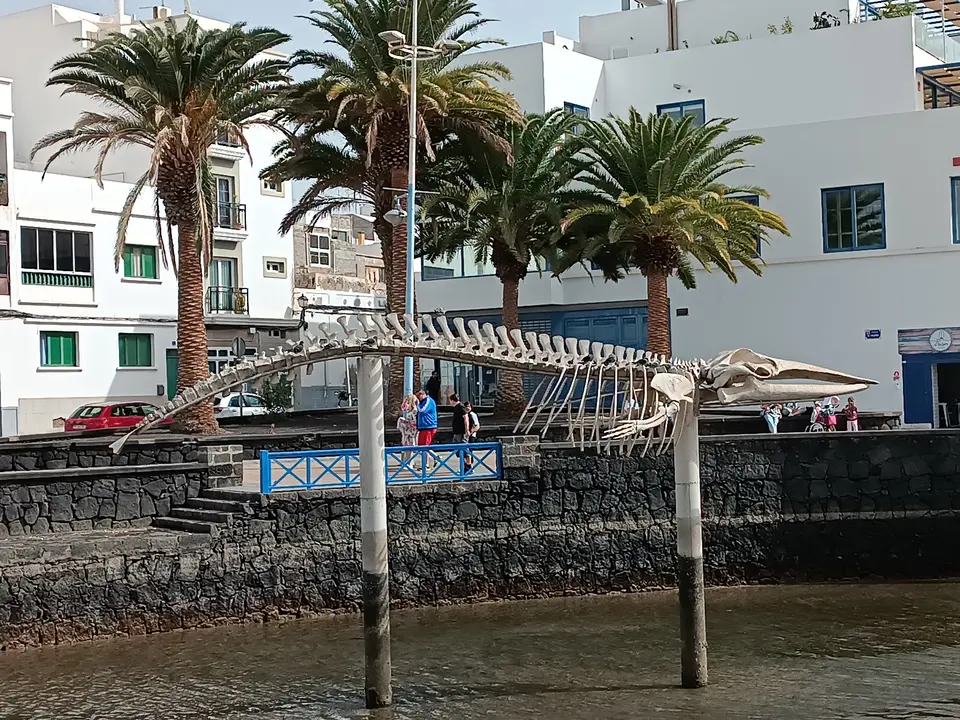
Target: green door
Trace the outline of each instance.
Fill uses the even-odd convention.
[[[178,351],[175,349],[166,349],[166,375],[167,395],[168,399],[172,399],[176,393],[178,377]]]

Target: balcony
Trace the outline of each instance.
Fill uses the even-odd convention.
[[[228,203],[220,202],[217,206],[217,211],[214,220],[214,234],[217,239],[228,240],[235,242],[244,239],[247,235],[246,205],[241,203]]]
[[[210,147],[209,152],[211,156],[229,160],[238,160],[242,159],[247,155],[239,140],[225,133],[216,138],[215,144]]]
[[[49,271],[26,270],[21,273],[21,284],[26,285],[71,288],[93,288],[93,275],[89,274]]]
[[[213,286],[206,290],[206,310],[208,315],[226,314],[239,315],[249,315],[248,288]]]

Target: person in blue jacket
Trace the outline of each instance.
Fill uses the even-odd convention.
[[[422,388],[417,394],[418,403],[417,422],[418,435],[417,442],[417,446],[428,446],[432,443],[438,427],[438,412],[436,403]]]

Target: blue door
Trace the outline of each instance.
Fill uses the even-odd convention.
[[[936,360],[942,359],[943,355],[921,354],[902,355],[903,378],[904,422],[909,424],[920,423],[934,424],[933,405],[932,367]]]

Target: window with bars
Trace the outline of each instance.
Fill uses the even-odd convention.
[[[40,336],[41,367],[78,367],[77,338],[77,332],[47,332],[41,331]]]
[[[151,279],[157,279],[157,247],[135,246],[125,246],[123,259],[124,277],[128,278]]]
[[[331,263],[330,246],[330,238],[324,235],[316,234],[309,234],[309,246],[310,264],[318,266],[330,267]]]
[[[152,346],[152,335],[143,333],[122,333],[118,335],[119,355],[119,367],[123,368],[144,367],[153,367]]]

